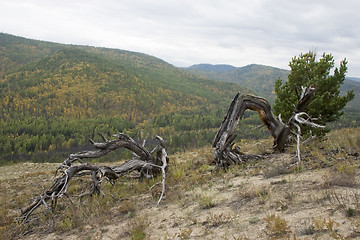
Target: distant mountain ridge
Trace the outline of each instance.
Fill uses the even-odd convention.
[[[360,82],[360,78],[354,77],[348,77],[347,79],[358,82]]]
[[[220,65],[202,64],[198,64],[185,69],[192,73],[197,74],[212,79],[225,82],[230,82],[235,83],[241,86],[249,89],[253,92],[273,102],[275,98],[274,87],[275,80],[279,78],[286,80],[288,75],[290,71],[272,67],[263,65],[253,64],[248,65],[243,67],[236,67],[229,65]]]
[[[214,64],[196,64],[198,65],[193,65],[184,69],[193,70],[197,70],[207,72],[215,72],[219,73],[229,71],[235,69],[236,67],[230,65],[222,64],[212,65]]]
[[[190,72],[196,74],[212,79],[225,82],[232,82],[246,88],[272,102],[275,100],[276,96],[274,89],[275,81],[279,78],[286,82],[290,71],[269,66],[255,64],[251,64],[243,67],[236,67],[228,65],[197,64],[184,69]],[[344,92],[353,89],[355,90],[355,97],[345,108],[352,111],[360,111],[360,78],[347,77],[340,89]]]

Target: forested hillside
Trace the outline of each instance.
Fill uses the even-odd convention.
[[[11,70],[35,60],[39,59],[55,52],[64,47],[63,45],[59,44],[42,41],[38,41],[24,38],[2,33],[0,33],[0,76],[2,76],[7,72]]]
[[[1,54],[0,59],[1,72],[0,79],[0,116],[1,140],[0,152],[2,163],[10,160],[17,161],[21,158],[46,162],[51,155],[53,160],[58,155],[44,153],[60,153],[79,146],[87,145],[88,138],[100,139],[97,134],[101,132],[108,136],[122,130],[138,139],[142,138],[149,139],[155,134],[162,135],[171,146],[170,151],[174,151],[191,146],[195,147],[209,143],[221,121],[228,104],[237,92],[247,92],[244,88],[228,83],[220,83],[197,76],[175,67],[157,58],[140,53],[111,49],[57,44],[26,39],[0,33]]]

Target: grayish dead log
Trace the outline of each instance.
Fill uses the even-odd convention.
[[[165,149],[164,140],[158,136],[154,137],[159,141],[159,145],[151,151],[147,150],[144,145],[139,144],[126,134],[120,133],[115,135],[116,139],[112,140],[108,140],[102,135],[104,142],[100,143],[95,142],[89,138],[91,143],[95,146],[96,150],[92,151],[85,151],[72,154],[59,166],[55,174],[53,182],[49,189],[45,191],[39,196],[24,210],[18,218],[19,222],[24,223],[28,220],[29,216],[42,204],[45,208],[53,213],[56,207],[58,198],[66,196],[71,200],[67,195],[67,191],[70,183],[73,178],[87,176],[91,176],[91,188],[78,196],[80,199],[85,196],[96,194],[104,194],[101,189],[101,182],[106,178],[112,185],[116,179],[129,173],[135,171],[139,171],[139,177],[152,178],[156,175],[162,173],[163,178],[161,183],[162,185],[162,192],[157,204],[159,204],[164,194],[165,188],[165,172],[167,168],[169,160]],[[99,158],[119,148],[126,148],[133,152],[136,157],[118,166],[101,166],[84,163],[82,159],[93,158]],[[47,203],[50,202],[50,207]]]
[[[293,115],[286,124],[282,122],[280,115],[278,121],[272,114],[270,103],[263,98],[251,95],[243,95],[237,94],[232,101],[225,117],[217,133],[214,138],[212,145],[215,148],[214,153],[214,163],[218,166],[226,168],[233,163],[241,163],[250,157],[243,155],[238,147],[233,148],[235,138],[234,131],[237,126],[239,121],[243,116],[245,111],[249,109],[257,112],[262,122],[268,129],[274,140],[273,148],[279,151],[283,151],[288,143],[289,136],[292,132],[292,128],[296,127],[298,130],[296,134],[299,148],[300,136],[299,125],[296,123],[309,125],[313,127],[324,127],[312,122],[313,119],[303,112],[307,104],[310,102],[311,98],[315,93],[315,88],[312,86],[307,88],[302,87],[303,91],[299,97],[298,103],[294,110]],[[300,161],[300,150],[297,151],[298,161]],[[302,118],[306,115],[307,119]]]

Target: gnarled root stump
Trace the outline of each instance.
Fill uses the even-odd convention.
[[[313,127],[323,127],[312,122],[313,119],[304,112],[303,111],[315,93],[315,88],[312,86],[307,88],[303,87],[302,94],[298,96],[298,103],[294,110],[293,115],[285,125],[281,120],[281,115],[278,120],[274,117],[272,113],[270,104],[263,98],[251,95],[243,95],[237,94],[232,101],[225,117],[213,141],[212,146],[215,148],[214,153],[214,163],[218,166],[226,169],[230,165],[234,163],[243,163],[245,159],[249,159],[249,157],[241,153],[238,147],[233,148],[233,142],[237,136],[233,134],[238,124],[239,120],[243,117],[245,111],[249,109],[257,112],[261,120],[268,129],[274,140],[273,149],[280,151],[284,150],[288,141],[290,133],[294,133],[291,128],[296,128],[298,131],[294,134],[297,136],[298,146],[297,157],[300,162],[300,152],[299,148],[300,134],[301,134],[299,125],[296,123],[309,125]],[[255,154],[254,158],[259,158]],[[306,119],[301,117],[305,115]]]
[[[145,147],[145,142],[142,146],[126,134],[120,133],[115,135],[116,139],[112,140],[108,140],[102,135],[104,142],[98,143],[90,139],[90,142],[95,146],[96,150],[92,151],[85,151],[72,154],[59,166],[55,174],[53,182],[49,189],[45,191],[39,196],[24,210],[18,218],[18,221],[22,223],[26,222],[35,209],[42,205],[48,210],[53,212],[56,206],[58,198],[66,196],[70,199],[67,195],[67,190],[72,179],[85,176],[91,176],[91,180],[92,184],[88,190],[79,195],[79,198],[89,195],[103,193],[101,189],[101,182],[105,179],[114,185],[114,181],[120,177],[134,171],[138,171],[140,177],[150,178],[162,173],[163,179],[161,183],[163,186],[161,195],[158,202],[159,205],[165,190],[165,172],[167,168],[169,160],[165,148],[163,139],[158,136],[154,137],[159,141],[159,145],[149,152]],[[126,148],[132,151],[135,157],[119,166],[102,166],[94,165],[83,162],[84,159],[91,158],[98,158],[119,148]]]

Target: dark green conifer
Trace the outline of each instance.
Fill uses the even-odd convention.
[[[344,82],[347,70],[347,62],[345,58],[341,63],[339,68],[335,67],[334,72],[330,72],[334,67],[334,59],[332,55],[323,53],[322,57],[317,60],[315,52],[309,51],[308,53],[302,54],[298,57],[294,57],[289,64],[291,71],[288,77],[288,81],[283,83],[280,77],[275,84],[275,91],[277,95],[273,109],[276,115],[280,114],[284,122],[288,120],[292,115],[294,107],[297,103],[303,87],[314,85],[316,89],[316,93],[309,104],[307,106],[305,110],[311,117],[318,118],[317,123],[324,125],[327,123],[338,120],[343,113],[342,111],[346,104],[354,98],[354,94],[353,90],[347,92],[345,96],[340,96],[340,85]],[[314,129],[317,135],[322,135],[329,131],[328,129]]]

